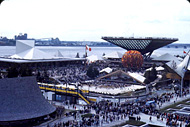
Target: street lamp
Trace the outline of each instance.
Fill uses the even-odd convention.
[[[78,94],[79,90],[79,82],[76,82],[75,85],[77,93],[77,94],[78,104],[79,102],[79,92]]]
[[[66,80],[66,105],[67,103],[67,98],[68,100],[67,95],[67,88],[68,82]]]
[[[182,91],[183,87],[183,82],[185,74],[186,70],[187,71],[185,66],[182,70],[181,83],[181,98],[183,93]]]
[[[151,83],[147,84],[146,85],[146,94],[149,94],[150,92],[149,88],[151,84]]]

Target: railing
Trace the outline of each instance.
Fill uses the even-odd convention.
[[[82,99],[88,104],[90,104],[90,102],[82,95],[78,92],[64,89],[60,88],[55,86],[56,87],[46,85],[42,86],[44,85],[39,85],[39,88],[43,90],[47,90],[56,92],[67,93],[77,95]]]

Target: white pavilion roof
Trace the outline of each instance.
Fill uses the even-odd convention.
[[[88,62],[88,63],[92,63],[97,61],[98,60],[99,60],[97,55],[93,55],[86,57],[86,58]]]
[[[55,56],[52,55],[44,52],[38,49],[36,49],[34,45],[35,45],[35,41],[33,40],[17,40],[16,43],[16,54],[15,54],[11,56],[10,57],[10,58],[19,59],[27,59],[31,60],[38,59],[53,59]]]
[[[104,72],[108,73],[112,72],[112,69],[109,67],[103,69],[99,72],[101,73]]]
[[[154,58],[153,59],[153,60],[160,61],[174,61],[172,60],[177,61],[178,61],[180,60],[176,57],[168,53],[164,54],[158,57]]]
[[[189,64],[190,58],[190,53],[189,51],[183,60],[180,64],[177,64],[176,68],[173,70],[177,72],[175,73],[177,73],[181,76],[184,74],[185,70],[186,68],[186,70],[190,70],[190,62]],[[169,65],[168,64],[168,66],[169,66]],[[170,67],[171,67],[171,66],[170,65]]]
[[[163,71],[164,69],[164,67],[160,66],[159,67],[155,67],[156,71]],[[152,69],[152,67],[151,67],[147,69],[145,70],[147,71],[151,71]]]
[[[106,59],[111,58],[122,58],[123,54],[119,52],[115,51],[113,52],[112,52],[108,54],[107,54],[104,56],[102,57]]]
[[[54,56],[59,58],[64,56],[62,54],[58,49]]]
[[[145,79],[146,79],[146,78],[138,73],[134,72],[128,72],[130,71],[126,72],[134,79],[138,81],[143,84]]]

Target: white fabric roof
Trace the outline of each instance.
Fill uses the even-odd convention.
[[[104,72],[108,73],[112,72],[112,69],[109,67],[103,69],[99,72],[101,73]]]
[[[92,63],[97,61],[98,60],[99,60],[97,55],[93,55],[86,57],[86,58],[88,62],[88,63]]]
[[[177,72],[175,73],[178,73],[181,77],[183,75],[185,70],[183,69],[187,68],[185,69],[190,70],[190,65],[189,61],[190,57],[190,53],[189,51],[183,60],[180,64],[177,64],[176,68],[173,70]],[[172,68],[172,64],[171,63],[167,63],[167,65]],[[169,66],[169,65],[170,65],[171,66]]]
[[[34,48],[35,44],[35,41],[33,40],[17,40],[16,43],[16,54],[18,54],[24,51],[28,50],[32,48]]]
[[[156,67],[157,72],[158,71],[160,71],[164,70],[164,67],[160,66],[158,67]]]
[[[30,49],[17,54],[15,54],[11,56],[10,57],[10,58],[23,59],[51,59],[55,56],[46,53],[38,49],[32,48]]]
[[[115,51],[109,54],[106,54],[106,55],[102,57],[106,59],[109,58],[122,58],[123,54],[119,52]]]
[[[162,61],[170,61],[175,60],[173,61],[178,61],[180,60],[176,57],[168,53],[167,53],[165,54],[164,54],[156,58],[153,58],[153,60]]]
[[[143,83],[146,78],[139,74],[140,73],[132,72],[127,72],[128,74],[136,80],[142,83]]]
[[[15,54],[11,56],[10,57],[10,58],[19,59],[27,59],[31,60],[40,59],[53,59],[55,56],[52,55],[44,52],[38,49],[36,49],[34,45],[35,45],[35,41],[33,40],[17,40],[16,43],[16,54]]]
[[[62,53],[58,50],[57,50],[56,54],[53,56],[58,57],[63,57]]]
[[[147,86],[137,85],[132,85],[125,87],[121,88],[117,87],[119,88],[107,88],[96,86],[90,86],[90,87],[86,85],[83,85],[82,89],[84,90],[88,90],[92,92],[100,93],[109,94],[116,95],[121,93],[125,93],[131,91],[135,91],[135,90],[144,88]]]
[[[161,71],[165,69],[161,66],[154,68],[158,71]],[[145,70],[148,71],[152,70],[152,67],[149,68]]]

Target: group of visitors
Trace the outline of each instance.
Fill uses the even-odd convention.
[[[131,117],[135,118],[135,120],[140,121],[141,119],[140,115],[137,115],[141,112],[150,115],[149,120],[152,121],[152,116],[156,116],[158,121],[159,120],[163,120],[162,121],[166,120],[166,125],[169,126],[181,126],[182,122],[188,125],[190,121],[190,117],[188,116],[183,116],[171,113],[162,113],[157,110],[155,105],[153,104],[147,104],[148,101],[154,101],[157,105],[162,104],[166,103],[164,102],[168,102],[173,98],[178,98],[178,95],[174,93],[167,93],[160,96],[152,97],[146,97],[146,99],[142,98],[138,98],[134,100],[123,102],[125,103],[113,102],[106,100],[102,100],[102,101],[91,104],[92,105],[83,106],[83,109],[80,109],[79,114],[75,113],[76,114],[71,114],[69,115],[73,115],[74,120],[72,120],[65,122],[56,124],[55,127],[70,126],[78,127],[95,126],[99,126],[108,124],[117,121],[124,120]],[[82,117],[80,120],[78,116],[80,113],[80,115],[84,113],[84,109],[89,111],[94,110],[96,114],[94,114],[89,117]],[[188,94],[188,91],[184,91],[184,93]],[[134,115],[136,116],[138,117],[134,117]]]

